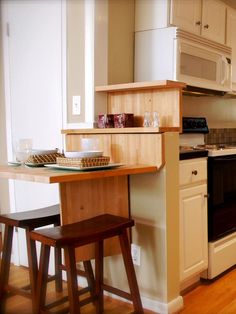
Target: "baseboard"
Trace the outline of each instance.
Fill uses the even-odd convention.
[[[144,308],[152,311],[157,313],[164,314],[172,314],[176,313],[182,309],[183,307],[183,300],[182,296],[178,296],[177,298],[167,303],[164,303],[156,300],[152,300],[148,298],[142,297],[142,303]]]
[[[183,300],[182,296],[178,296],[177,298],[173,300],[168,303],[163,303],[156,300],[150,299],[145,297],[141,297],[142,301],[143,308],[149,310],[150,310],[156,313],[163,314],[173,314],[179,311],[183,308]],[[87,286],[87,282],[86,278],[82,277],[78,277],[78,283],[80,287],[85,287]],[[129,301],[111,293],[105,291],[104,294],[111,297],[115,299],[121,300],[125,302],[129,302],[130,303]]]

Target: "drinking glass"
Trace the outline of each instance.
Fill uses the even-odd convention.
[[[157,128],[158,126],[159,128],[160,121],[158,112],[154,111],[153,113],[153,117],[152,126]]]
[[[143,127],[150,127],[151,125],[151,113],[147,111],[145,111],[144,116]]]
[[[24,166],[30,155],[32,150],[32,139],[19,139],[14,142],[14,150],[16,161],[20,162],[22,166],[23,165]]]

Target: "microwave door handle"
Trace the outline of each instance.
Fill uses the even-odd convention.
[[[223,76],[221,81],[221,85],[225,85],[224,84],[226,81],[228,77],[229,73],[228,67],[228,63],[226,57],[222,56],[222,75],[223,73],[222,77]]]

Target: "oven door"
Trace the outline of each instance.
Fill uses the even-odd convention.
[[[208,157],[208,192],[209,196],[208,203],[208,240],[211,241],[216,240],[222,237],[235,231],[236,229],[236,155],[228,155],[230,156]]]

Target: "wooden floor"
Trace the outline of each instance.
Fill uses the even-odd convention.
[[[236,267],[229,272],[225,274],[216,280],[212,281],[204,281],[194,289],[183,296],[184,300],[184,309],[179,312],[181,314],[236,314]],[[8,299],[7,308],[6,313],[0,313],[3,314],[32,314],[30,301],[20,296],[15,296]],[[133,312],[133,308],[130,304],[106,297],[105,300],[105,314],[127,314]],[[28,279],[28,273],[25,268],[12,266],[11,282],[18,285],[24,285]],[[82,308],[82,314],[94,314],[95,312],[93,305],[88,305]],[[50,302],[55,296],[53,283],[50,283],[47,295]],[[145,310],[145,314],[152,314],[153,312]]]
[[[32,314],[31,305],[30,301],[24,297],[18,296],[13,296],[9,298],[8,297],[6,312],[1,314]],[[109,297],[105,297],[104,309],[104,314],[124,314],[133,313],[133,305],[126,302],[122,302]],[[11,266],[11,274],[10,281],[11,283],[20,287],[26,285],[28,282],[28,272],[25,268],[21,267]],[[48,302],[55,300],[54,286],[54,282],[48,283],[47,298]],[[88,304],[81,309],[81,314],[95,314],[95,309],[93,305]],[[151,311],[145,310],[144,314],[154,314]],[[66,295],[66,283],[64,286],[65,290]]]
[[[202,281],[200,285],[190,292],[183,296],[184,300],[184,309],[179,313],[184,314],[236,314],[236,268],[234,268],[229,271],[216,279],[211,281],[207,280]]]

